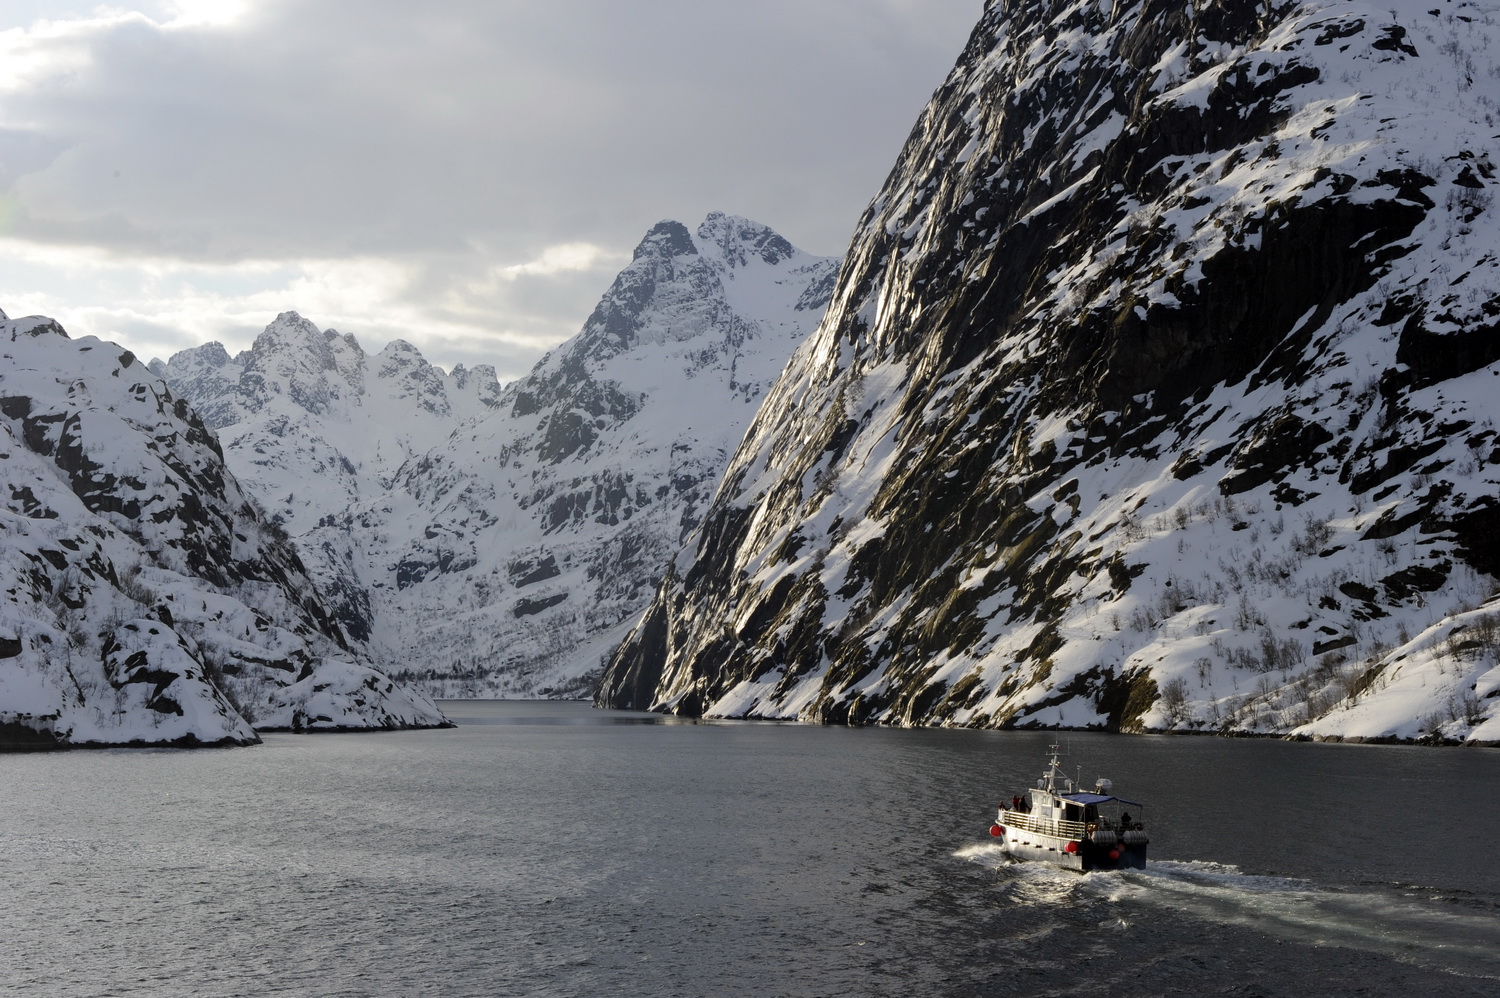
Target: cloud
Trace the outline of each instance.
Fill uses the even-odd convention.
[[[587,271],[596,269],[602,261],[611,261],[621,264],[628,262],[628,254],[614,253],[593,244],[576,242],[547,247],[539,258],[525,263],[496,268],[495,276],[502,280],[513,281],[526,276],[539,275],[551,275],[568,272]]]
[[[94,263],[74,269],[97,278],[19,283],[16,271],[0,275],[0,308],[31,294],[97,317],[124,307],[108,300],[136,260],[171,269],[187,305],[149,314],[157,329],[191,313],[194,329],[238,327],[240,312],[209,323],[212,304],[251,310],[261,300],[306,294],[311,300],[277,301],[329,326],[315,302],[353,323],[378,315],[440,316],[433,344],[551,343],[577,329],[625,256],[652,223],[669,216],[692,224],[713,209],[754,217],[813,252],[840,253],[930,92],[940,83],[981,10],[979,0],[759,0],[755,3],[474,0],[190,0],[97,4],[21,1],[19,27],[0,32],[0,231],[11,259],[55,260],[47,248],[116,260],[118,273]],[[244,282],[268,274],[257,294],[221,295],[214,281]],[[379,336],[351,326],[364,343]]]

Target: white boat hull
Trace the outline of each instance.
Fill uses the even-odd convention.
[[[1013,813],[1001,811],[997,826],[1004,831],[997,837],[1005,852],[1018,860],[1042,862],[1082,872],[1124,869],[1145,869],[1149,839],[1143,832],[1133,831],[1123,833],[1085,834],[1077,838],[1049,834],[1025,828],[1026,821]]]

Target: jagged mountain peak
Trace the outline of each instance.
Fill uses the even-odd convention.
[[[255,339],[250,350],[252,360],[263,362],[270,356],[287,355],[302,359],[309,357],[331,357],[331,353],[327,353],[329,342],[338,336],[330,329],[327,334],[297,312],[289,310],[278,314]]]
[[[173,355],[172,360],[175,363],[181,362],[204,367],[221,368],[230,365],[233,359],[223,344],[217,341],[213,341],[180,351]]]
[[[374,376],[381,380],[399,380],[420,382],[424,390],[440,400],[442,405],[446,405],[444,376],[440,369],[430,363],[413,344],[401,339],[393,339],[374,358]]]
[[[342,408],[350,385],[340,366],[340,356],[349,354],[337,336],[330,336],[293,310],[280,313],[255,339],[250,350],[236,358],[238,384],[234,399],[205,399],[216,427],[241,420],[248,414],[259,413],[283,399],[300,409],[318,416],[329,415]],[[188,370],[188,358],[180,365],[176,354],[166,365],[171,377]],[[354,355],[347,358],[356,366],[363,364],[363,354],[356,346]]]
[[[668,259],[678,256],[697,256],[698,250],[687,227],[683,223],[673,220],[662,220],[654,225],[637,245],[632,255],[633,262],[643,258]]]
[[[464,389],[472,382],[483,384],[487,382],[496,382],[498,378],[495,366],[487,364],[476,364],[472,368],[460,363],[455,365],[450,374],[457,386]]]
[[[208,422],[221,431],[232,468],[256,486],[269,514],[298,534],[363,497],[381,493],[402,463],[438,443],[462,421],[480,416],[497,406],[500,392],[493,367],[480,366],[458,378],[447,377],[405,339],[394,339],[373,358],[366,354],[353,334],[321,329],[295,311],[279,314],[256,339],[253,348],[236,358],[200,347],[174,355],[162,372],[175,389],[193,400]]]
[[[149,366],[152,372],[165,381],[171,381],[180,396],[194,400],[199,413],[207,425],[214,427],[223,426],[237,418],[242,410],[237,395],[247,356],[246,351],[232,358],[221,343],[215,341],[176,352],[167,363],[154,358]]]
[[[772,309],[778,312],[788,303],[802,312],[815,312],[825,304],[837,268],[827,260],[804,253],[763,224],[715,212],[703,221],[696,236],[680,221],[659,221],[638,246],[631,263],[619,273],[577,336],[549,352],[530,375],[506,389],[519,415],[548,404],[565,385],[592,379],[611,358],[664,343],[694,341],[713,328],[725,342],[716,349],[731,354],[742,339],[758,336],[762,323],[735,322],[734,316]],[[782,301],[793,287],[797,291],[787,303]]]
[[[426,363],[425,359],[417,348],[409,342],[403,339],[398,338],[390,341],[380,352],[378,356],[395,358],[396,357],[409,358],[415,361]]]
[[[454,410],[449,391],[449,380],[440,369],[429,363],[413,345],[404,340],[398,339],[392,341],[377,355],[374,374],[375,384],[370,391],[379,391],[381,396],[408,399],[425,411],[445,417],[451,416]]]
[[[697,229],[698,242],[713,246],[730,268],[743,267],[753,258],[773,267],[798,253],[792,244],[769,227],[742,217],[713,212],[708,215]]]

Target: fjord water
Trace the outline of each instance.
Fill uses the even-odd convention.
[[[0,994],[29,996],[504,995],[1494,995],[1500,975],[1500,889],[1495,832],[1500,825],[1500,751],[1064,734],[1068,766],[1112,778],[1119,795],[1148,802],[1153,863],[1146,871],[1083,875],[1005,862],[984,834],[995,804],[1039,776],[1050,733],[914,731],[741,723],[692,723],[563,703],[445,703],[455,730],[343,736],[270,735],[262,748],[218,751],[107,751],[0,757]]]

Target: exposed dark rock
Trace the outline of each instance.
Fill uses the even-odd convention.
[[[558,593],[547,596],[535,598],[525,597],[515,602],[513,609],[513,615],[518,618],[538,614],[550,607],[560,604],[568,599],[568,593]]]

